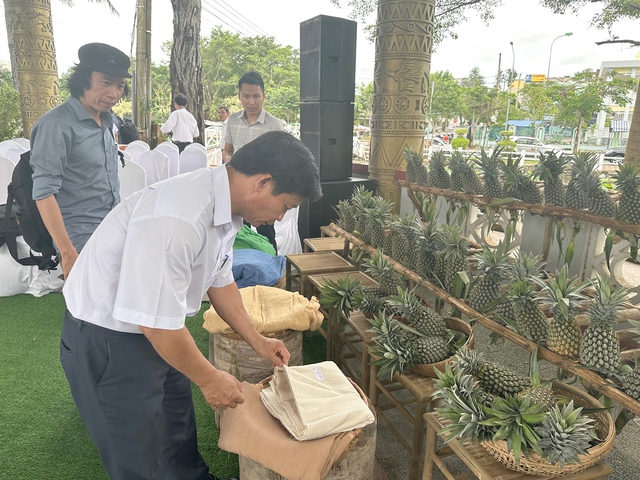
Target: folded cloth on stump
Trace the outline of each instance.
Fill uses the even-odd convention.
[[[276,367],[268,388],[263,389],[260,393],[261,400],[269,412],[278,419],[298,441],[311,440],[363,427],[373,422],[374,417],[368,406],[335,363],[330,360],[315,364],[290,367]]]
[[[255,286],[240,289],[243,303],[257,330],[262,334],[278,332],[284,330],[314,331],[318,329],[324,318],[319,310],[320,305],[315,296],[310,300],[296,292],[290,292],[279,288],[262,286]],[[233,329],[218,315],[212,305],[204,314],[204,320],[203,327],[212,334],[230,334],[234,333]]]
[[[326,476],[334,462],[338,460],[359,431],[355,430],[328,436],[320,439],[303,442],[295,441],[277,419],[270,415],[262,403],[259,396],[260,385],[253,385],[243,382],[244,403],[235,408],[222,411],[220,419],[220,433],[218,445],[221,449],[248,457],[289,480],[320,480]]]
[[[286,259],[281,255],[274,256],[260,250],[246,249],[236,249],[233,254],[232,273],[238,288],[242,288],[259,285],[270,286],[276,285],[284,276]]]

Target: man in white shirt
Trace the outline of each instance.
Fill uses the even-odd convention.
[[[222,124],[220,139],[220,148],[222,152],[224,150],[226,133],[227,122],[229,115],[229,111],[228,107],[224,106],[220,106],[217,111],[218,116],[219,120]]]
[[[284,131],[283,125],[281,121],[263,109],[265,98],[263,77],[256,72],[248,72],[241,77],[238,83],[238,96],[244,110],[231,114],[227,120],[224,148],[222,155],[223,163],[231,161],[234,152],[251,141],[269,131]],[[258,232],[267,238],[277,252],[277,246],[274,225],[265,225],[258,228]]]
[[[278,365],[289,362],[289,353],[282,341],[260,335],[251,322],[231,273],[233,241],[245,218],[254,225],[271,224],[307,198],[313,202],[322,196],[318,170],[312,154],[296,139],[285,132],[271,132],[239,149],[230,163],[214,169],[203,169],[173,178],[135,193],[116,207],[103,221],[80,254],[63,290],[67,307],[61,335],[61,361],[75,401],[111,480],[156,479],[206,480],[214,478],[198,451],[190,381],[197,385],[213,409],[234,408],[244,401],[241,384],[230,374],[217,370],[200,352],[184,324],[185,316],[197,314],[205,291],[217,312],[258,354]]]
[[[173,143],[178,146],[180,152],[182,152],[186,146],[192,143],[194,138],[199,137],[199,132],[197,122],[194,116],[186,110],[187,102],[186,96],[179,92],[174,98],[174,106],[175,110],[170,114],[167,120],[161,127],[161,132],[167,134],[171,132]]]

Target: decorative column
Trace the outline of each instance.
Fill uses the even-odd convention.
[[[5,0],[5,16],[11,61],[12,75],[20,94],[21,109],[23,122],[24,136],[28,139],[34,123],[46,112],[60,103],[60,96],[55,47],[52,26],[50,0]]]
[[[400,189],[395,186],[394,171],[407,168],[402,150],[409,148],[421,153],[423,147],[428,101],[430,64],[433,39],[433,23],[436,0],[378,0],[374,80],[374,93],[371,130],[372,134],[369,167],[369,176],[377,181],[377,193],[385,198],[394,202],[397,212],[400,204]]]

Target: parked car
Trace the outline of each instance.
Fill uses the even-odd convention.
[[[559,155],[565,152],[560,148],[547,144],[533,137],[519,136],[513,136],[509,138],[516,143],[515,151],[536,156],[538,153],[543,152],[552,151]]]
[[[606,150],[605,149],[604,156],[607,157],[620,157],[624,158],[626,149],[626,147],[613,147],[615,148],[610,148]]]

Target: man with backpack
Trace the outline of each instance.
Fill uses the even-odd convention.
[[[132,77],[129,73],[130,61],[127,55],[114,47],[100,43],[91,43],[82,46],[78,51],[79,60],[67,82],[71,95],[67,101],[43,115],[34,125],[31,135],[31,151],[30,164],[33,170],[33,198],[59,253],[64,277],[68,275],[80,251],[91,235],[107,214],[120,202],[118,172],[118,148],[112,132],[113,120],[109,111],[128,91],[127,79]]]

